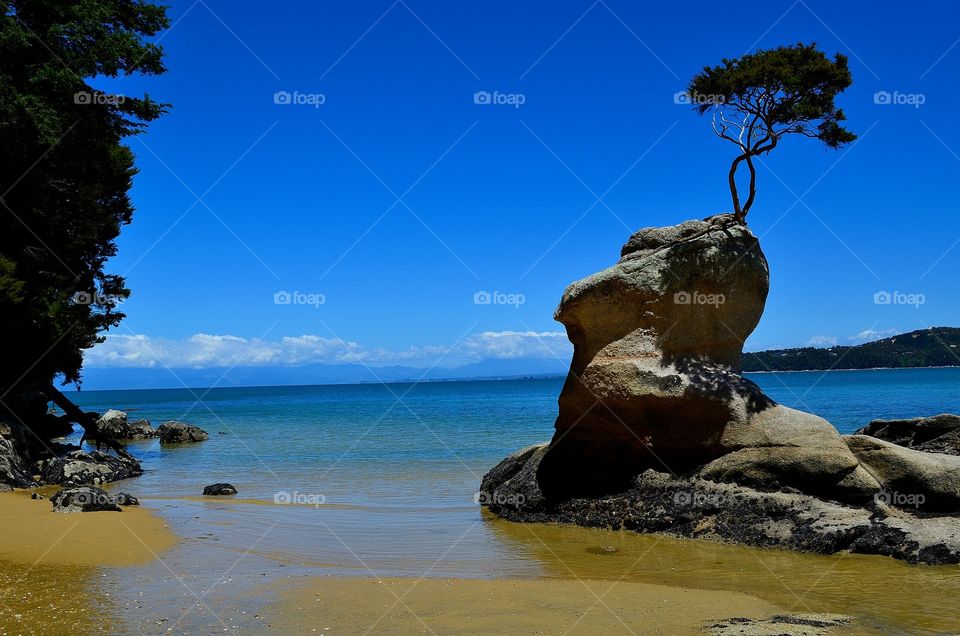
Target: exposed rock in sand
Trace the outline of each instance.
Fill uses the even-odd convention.
[[[114,498],[101,489],[87,486],[83,486],[60,490],[51,497],[53,512],[64,513],[110,511],[120,512],[121,509]]]
[[[711,634],[715,636],[824,636],[834,633],[839,629],[849,625],[853,620],[848,616],[829,614],[783,614],[772,616],[766,619],[734,618],[709,625],[706,629]]]

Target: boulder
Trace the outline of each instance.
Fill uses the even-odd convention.
[[[207,433],[197,426],[177,421],[167,421],[160,425],[158,429],[161,444],[188,443],[198,442],[207,440],[209,437]]]
[[[110,409],[96,420],[96,431],[101,436],[110,439],[126,439],[127,435],[128,417],[126,412]]]
[[[216,483],[206,486],[203,490],[203,495],[210,496],[224,496],[237,494],[237,490],[233,485],[226,483]]]
[[[680,474],[706,467],[712,478],[822,494],[851,491],[851,497],[868,498],[878,485],[849,477],[859,465],[833,426],[821,418],[778,405],[740,373],[743,344],[761,317],[769,285],[769,268],[756,238],[745,226],[734,223],[728,214],[668,227],[642,229],[628,240],[616,265],[568,286],[554,317],[563,324],[574,347],[572,366],[560,396],[554,437],[538,468],[538,482],[546,498],[556,502],[573,496],[600,495],[624,489],[633,476],[649,468]]]
[[[111,455],[101,451],[85,452],[76,450],[54,458],[42,461],[40,469],[41,478],[44,483],[68,485],[98,485],[141,475],[143,471],[139,462],[130,458]]]
[[[479,503],[489,506],[492,511],[497,512],[504,508],[518,509],[524,507],[537,508],[543,504],[544,498],[537,479],[537,471],[549,445],[544,443],[532,446],[515,453],[504,460],[485,475],[482,481]]]
[[[935,512],[960,512],[960,457],[925,452],[907,448],[866,435],[854,435],[844,438],[847,444],[864,468],[884,487],[877,495],[878,500],[893,506]]]
[[[81,487],[73,487],[61,490],[54,494],[51,499],[54,512],[63,513],[109,511],[122,511],[115,499],[102,489],[86,486]]]
[[[897,420],[875,420],[865,427],[858,430],[855,434],[872,436],[898,445],[922,451],[960,456],[960,415],[948,414],[941,414],[936,416]]]

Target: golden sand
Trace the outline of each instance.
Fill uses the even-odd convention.
[[[97,593],[98,572],[95,566],[122,566],[148,563],[177,543],[177,538],[160,520],[145,509],[132,507],[116,512],[58,514],[53,512],[49,497],[57,488],[41,489],[47,498],[40,500],[30,499],[30,491],[0,493],[0,634],[72,634],[117,633],[112,618],[115,614],[110,596]]]
[[[73,513],[65,514],[53,513],[50,499],[34,500],[30,498],[30,491],[18,491],[10,493],[0,493],[0,560],[31,565],[116,566],[143,564],[153,561],[158,554],[171,548],[177,541],[176,535],[166,527],[163,521],[145,509],[137,507],[127,507],[121,512]],[[48,496],[57,489],[43,489]]]
[[[696,590],[633,582],[560,580],[374,579],[319,577],[280,592],[281,599],[268,616],[271,627],[284,633],[353,634],[416,634],[421,633],[452,634],[701,634],[705,623],[734,616],[760,619],[776,613],[780,608],[758,598],[735,592]]]

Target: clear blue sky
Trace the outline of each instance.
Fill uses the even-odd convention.
[[[121,237],[112,270],[126,274],[134,294],[124,307],[129,319],[114,334],[143,336],[170,349],[162,363],[175,365],[210,342],[187,339],[198,333],[279,342],[285,337],[337,338],[356,344],[336,346],[372,363],[431,357],[422,348],[484,347],[480,332],[561,332],[551,315],[566,284],[614,263],[631,231],[730,210],[725,176],[734,149],[712,135],[708,121],[673,100],[692,74],[726,56],[802,40],[849,56],[855,85],[838,99],[860,141],[846,151],[830,152],[808,139],[789,140],[763,161],[758,199],[749,219],[771,263],[772,287],[765,315],[748,346],[755,349],[834,341],[848,344],[864,331],[911,330],[936,325],[960,325],[958,191],[960,131],[956,125],[960,63],[960,8],[953,3],[797,1],[747,2],[724,11],[714,2],[636,3],[617,0],[570,2],[236,2],[175,0],[169,12],[175,25],[162,36],[169,72],[161,77],[98,82],[106,90],[131,94],[146,91],[174,108],[131,143],[140,169],[132,195],[138,212]],[[483,290],[524,295],[522,306],[474,304],[474,293]],[[276,305],[272,296],[279,290],[323,295],[323,305]],[[921,307],[874,304],[875,292],[924,294]],[[523,105],[473,103],[476,91],[522,96]],[[923,96],[923,105],[874,103],[877,91]],[[323,96],[324,104],[275,104],[277,91]],[[125,366],[149,359],[127,341]],[[331,361],[313,340],[305,361]],[[107,346],[94,364],[110,364]]]

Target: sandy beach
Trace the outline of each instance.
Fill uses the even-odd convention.
[[[734,616],[758,619],[777,613],[778,607],[752,596],[734,592],[697,590],[631,582],[565,580],[487,580],[394,578],[385,579],[317,577],[295,585],[281,593],[281,601],[267,617],[272,627],[287,633],[353,634],[358,633],[403,634],[425,633],[450,634],[632,634],[697,634],[709,622]]]

